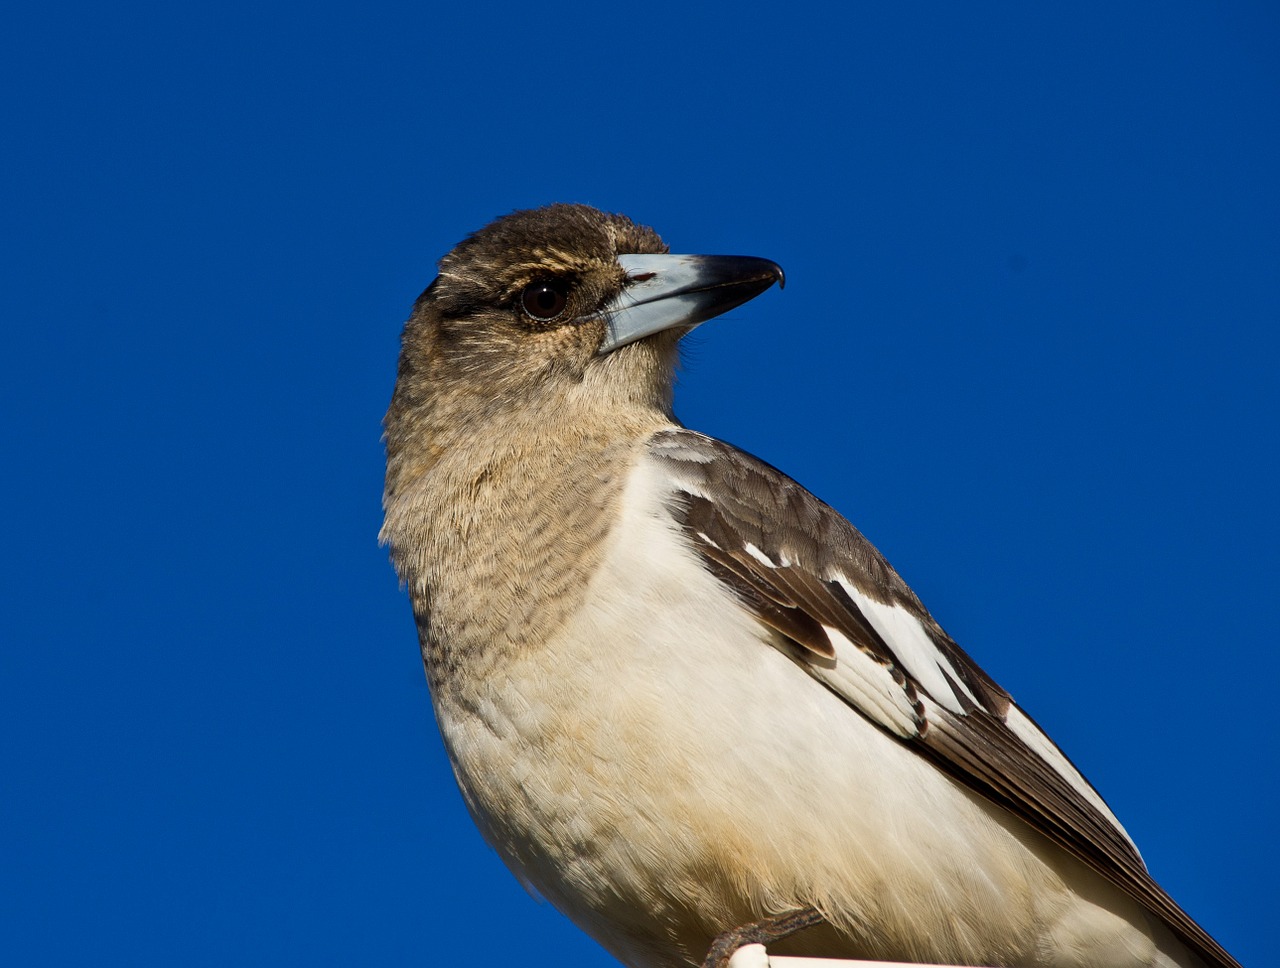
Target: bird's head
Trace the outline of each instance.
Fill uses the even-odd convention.
[[[440,261],[438,275],[417,302],[404,331],[396,389],[386,421],[388,454],[417,443],[416,450],[447,448],[450,434],[476,432],[487,423],[540,414],[549,420],[572,399],[605,412],[620,405],[669,412],[678,340],[697,324],[744,303],[783,278],[781,268],[767,260],[749,257],[671,255],[657,233],[622,216],[579,205],[561,204],[509,214],[467,237]]]

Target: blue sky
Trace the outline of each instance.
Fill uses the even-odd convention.
[[[608,965],[610,958],[508,875],[469,824],[435,733],[408,608],[377,540],[382,466],[379,422],[391,390],[400,325],[445,250],[496,214],[553,201],[588,202],[655,226],[676,251],[755,254],[781,262],[789,283],[694,334],[676,405],[683,420],[782,467],[851,518],[891,559],[954,637],[1034,714],[1104,793],[1169,891],[1246,965],[1271,957],[1280,728],[1274,715],[1280,416],[1280,18],[1273,4],[946,4],[645,7],[220,4],[27,5],[0,30],[0,241],[5,269],[0,312],[9,346],[1,379],[5,578],[0,587],[0,942],[13,965],[341,965],[503,960],[515,944],[533,964]]]

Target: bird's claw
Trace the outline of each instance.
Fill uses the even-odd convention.
[[[814,908],[809,907],[742,925],[723,932],[714,939],[702,963],[702,968],[727,968],[730,959],[740,947],[750,944],[770,944],[788,937],[805,928],[821,923],[825,918]]]

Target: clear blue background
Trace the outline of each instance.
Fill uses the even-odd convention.
[[[0,948],[11,965],[205,965],[498,964],[520,945],[533,965],[607,966],[609,957],[509,876],[469,824],[435,734],[409,610],[377,541],[382,465],[379,422],[392,386],[400,325],[445,250],[499,213],[558,200],[590,203],[656,226],[676,251],[762,254],[785,265],[789,282],[695,335],[677,403],[682,419],[781,466],[850,517],[886,552],[953,635],[1025,704],[1104,792],[1171,893],[1246,964],[1273,959],[1280,739],[1276,713],[1280,267],[1280,16],[1274,3],[742,5],[489,5],[56,2],[10,9],[0,36],[3,371],[0,375],[4,572],[0,590]]]

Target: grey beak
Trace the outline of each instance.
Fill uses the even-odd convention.
[[[608,330],[599,350],[602,355],[661,331],[676,328],[690,328],[741,305],[767,289],[774,283],[785,284],[784,272],[776,263],[762,258],[739,256],[624,254],[617,259],[629,278],[626,287],[620,295],[603,308]]]

